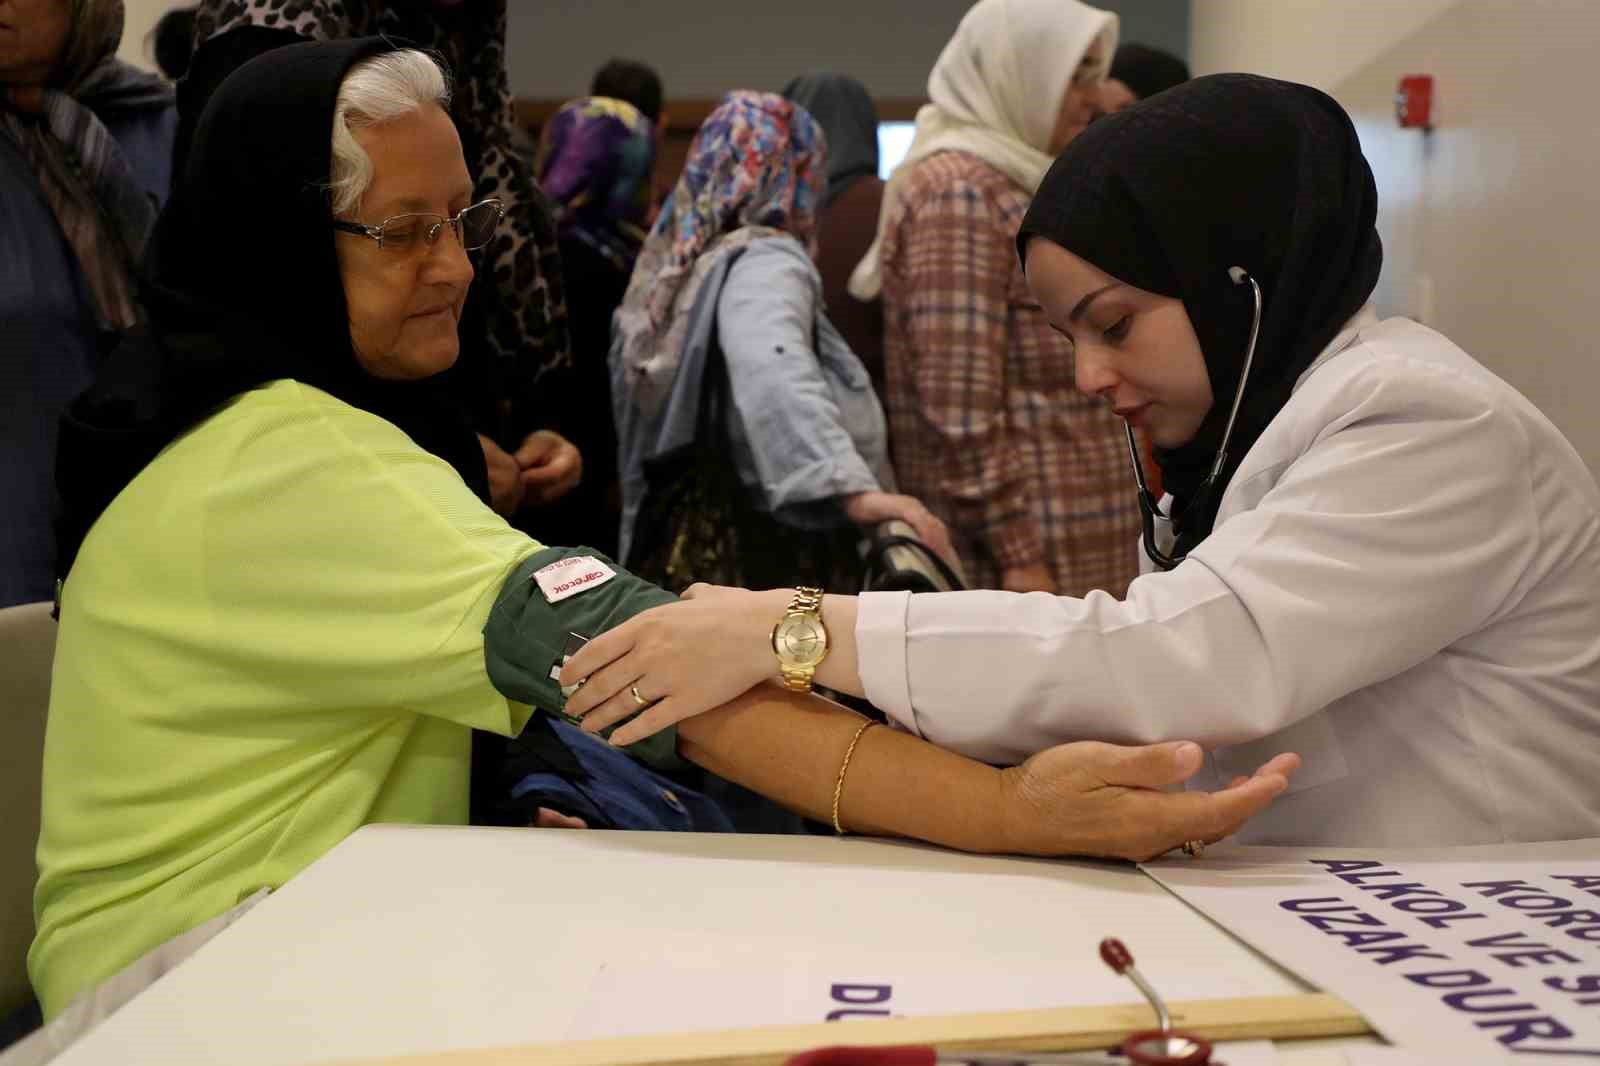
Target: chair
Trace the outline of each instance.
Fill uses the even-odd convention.
[[[56,629],[49,602],[0,608],[0,1018],[22,1006],[32,995],[26,969],[26,955],[34,933],[32,899],[36,878],[35,852],[39,828],[42,756]]]

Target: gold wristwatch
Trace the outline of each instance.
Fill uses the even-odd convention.
[[[799,587],[784,614],[772,630],[771,641],[784,685],[792,691],[803,692],[811,691],[816,670],[828,654],[828,634],[821,615],[822,588]]]

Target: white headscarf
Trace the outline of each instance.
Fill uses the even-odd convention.
[[[928,85],[930,102],[918,112],[914,143],[888,183],[879,214],[877,238],[851,275],[849,290],[857,299],[870,301],[879,295],[882,285],[880,253],[884,234],[896,212],[899,187],[915,163],[936,152],[955,148],[976,155],[1032,194],[1053,161],[1047,152],[1066,90],[1081,61],[1096,41],[1101,42],[1104,59],[1097,76],[1103,78],[1118,40],[1118,16],[1075,0],[979,0],[968,12],[931,71]]]

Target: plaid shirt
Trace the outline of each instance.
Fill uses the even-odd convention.
[[[917,497],[946,522],[973,586],[997,588],[1004,568],[1046,563],[1061,594],[1081,596],[1098,587],[1120,596],[1136,573],[1139,515],[1121,422],[1102,404],[1077,393],[1071,343],[1050,328],[1043,310],[1028,289],[1013,243],[1030,198],[999,172],[972,155],[954,151],[935,154],[916,165],[899,193],[902,209],[885,234],[883,253],[887,397],[893,461],[901,491]]]

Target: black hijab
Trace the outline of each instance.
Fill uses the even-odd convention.
[[[822,128],[827,139],[828,183],[822,206],[830,205],[859,177],[878,174],[879,154],[877,137],[878,117],[872,98],[862,83],[846,75],[818,72],[795,78],[783,91],[782,96],[807,110]]]
[[[157,224],[143,264],[150,329],[121,343],[92,388],[74,402],[62,419],[56,476],[63,503],[58,570],[65,576],[88,529],[122,489],[169,443],[242,392],[285,377],[313,385],[397,425],[422,447],[450,463],[481,498],[488,498],[486,467],[477,439],[441,374],[418,382],[383,381],[366,374],[354,354],[335,247],[329,193],[333,115],[340,83],[355,63],[398,47],[380,38],[285,45],[250,61],[221,83],[201,118],[185,168]]]
[[[1048,171],[1019,230],[1018,245],[1025,262],[1029,239],[1044,237],[1131,286],[1183,300],[1205,358],[1215,402],[1194,439],[1178,448],[1156,451],[1164,483],[1176,501],[1177,554],[1185,554],[1209,534],[1224,489],[1248,451],[1286,403],[1299,377],[1367,300],[1377,282],[1383,253],[1375,225],[1377,200],[1374,180],[1349,117],[1331,97],[1310,87],[1251,75],[1229,74],[1198,78],[1089,125]],[[1216,453],[1241,371],[1253,313],[1250,286],[1233,284],[1228,271],[1236,265],[1251,273],[1263,292],[1263,313],[1257,349],[1225,466],[1212,491],[1200,492]]]
[[[1189,68],[1183,60],[1165,51],[1137,43],[1130,42],[1119,45],[1106,77],[1123,82],[1138,99],[1145,99],[1190,80]]]

